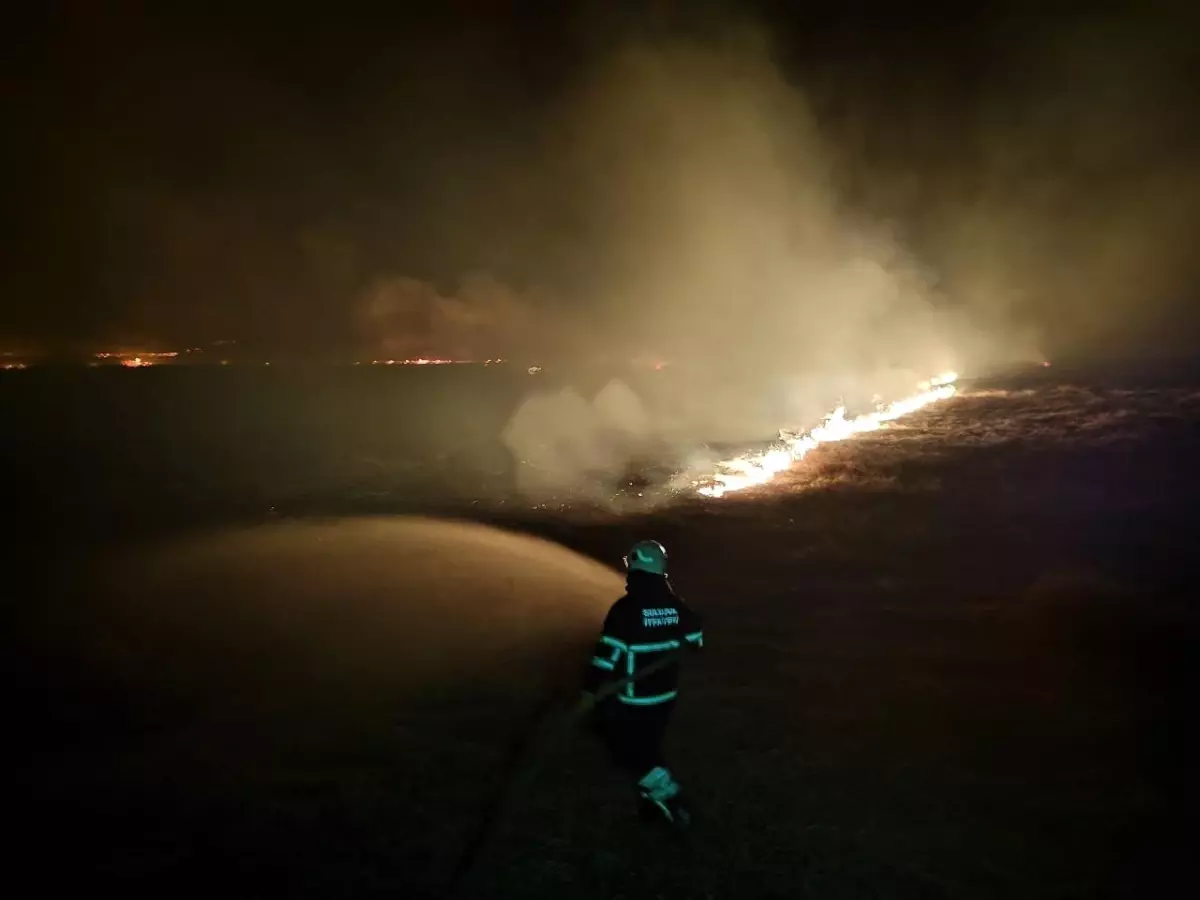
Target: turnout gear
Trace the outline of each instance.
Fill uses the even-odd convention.
[[[678,696],[679,657],[689,649],[703,647],[701,619],[674,591],[666,577],[666,550],[654,540],[638,542],[625,558],[628,571],[626,593],[610,609],[585,679],[583,700],[592,710],[592,729],[604,744],[614,764],[634,778],[642,806],[676,826],[687,825],[689,818],[681,800],[681,789],[663,759],[661,744]],[[626,682],[610,693],[603,690],[604,685],[619,681]]]
[[[585,690],[593,692],[606,681],[628,676],[634,677],[615,694],[614,701],[626,706],[652,706],[670,702],[676,697],[678,678],[678,661],[664,658],[679,655],[685,648],[703,646],[703,633],[699,617],[675,594],[666,578],[637,569],[628,573],[626,594],[615,603],[606,617],[603,630],[593,656]]]

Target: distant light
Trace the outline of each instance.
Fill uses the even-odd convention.
[[[375,360],[370,361],[372,365],[421,365],[419,366],[432,365],[471,364],[473,360],[459,360],[440,358],[426,358],[422,357],[413,359],[397,359]]]
[[[1042,366],[1045,367],[1049,367],[1051,366],[1051,362],[1047,360],[1042,362]]]
[[[153,360],[170,359],[178,357],[179,353],[175,351],[118,351],[116,352],[101,352],[93,354],[95,359],[110,360],[117,360],[123,367],[141,367],[153,364]]]

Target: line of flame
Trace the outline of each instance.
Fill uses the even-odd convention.
[[[888,423],[936,402],[947,399],[956,393],[957,373],[947,372],[918,385],[919,393],[880,407],[876,410],[847,420],[844,407],[837,408],[818,426],[807,433],[780,432],[780,443],[765,451],[746,454],[717,463],[717,471],[708,477],[693,483],[698,493],[706,497],[719,498],[729,493],[765,484],[800,460],[821,444],[844,440],[859,434],[878,430]]]

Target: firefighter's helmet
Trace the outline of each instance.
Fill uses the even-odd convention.
[[[652,540],[644,540],[635,544],[624,558],[624,562],[628,572],[639,571],[661,576],[665,576],[667,572],[667,553],[664,547],[659,542]]]

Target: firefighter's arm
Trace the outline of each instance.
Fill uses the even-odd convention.
[[[697,650],[702,648],[704,640],[703,622],[702,617],[691,608],[681,597],[677,597],[677,605],[680,617],[680,626],[684,647],[689,650]]]
[[[593,695],[607,682],[612,680],[624,671],[625,657],[627,650],[626,629],[622,627],[621,615],[614,608],[606,618],[603,630],[593,650],[593,655],[585,675],[583,690],[586,695]]]

